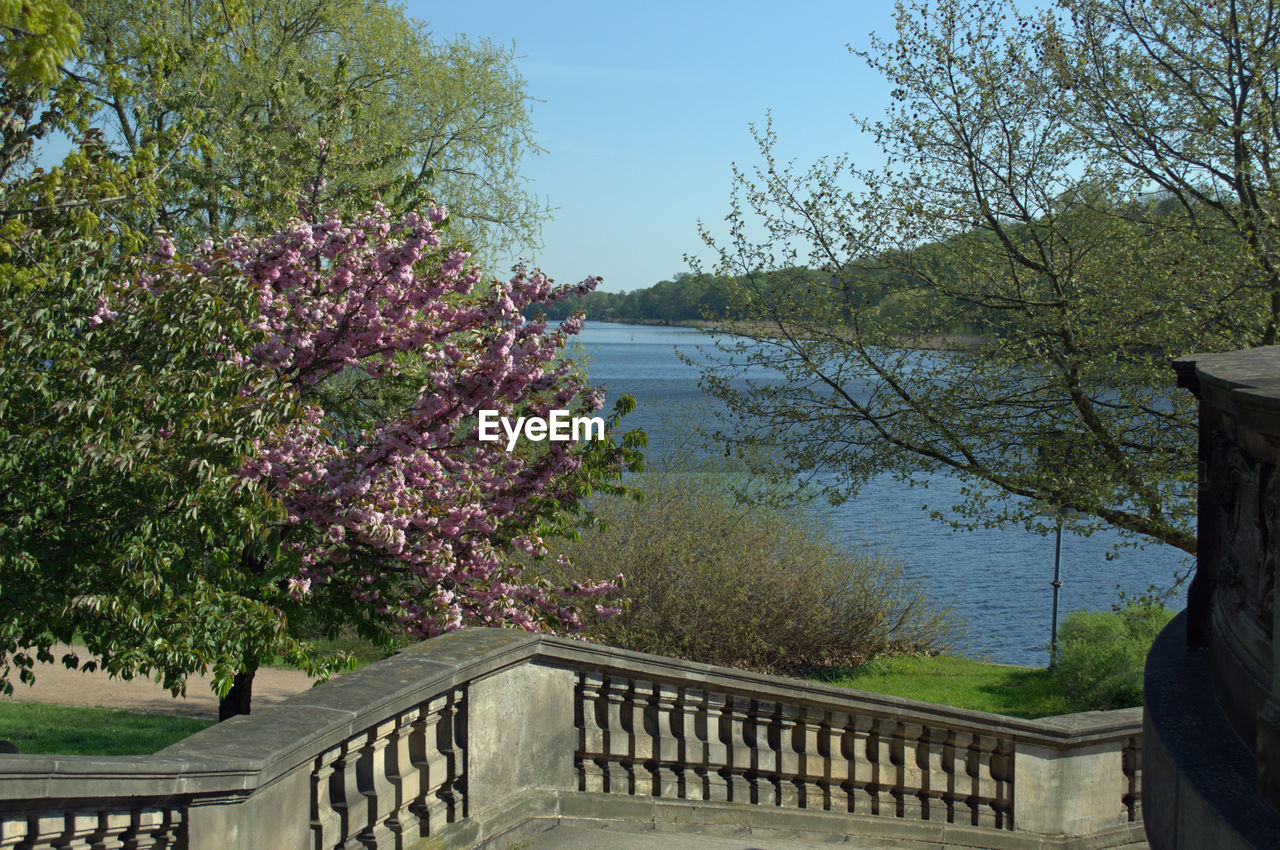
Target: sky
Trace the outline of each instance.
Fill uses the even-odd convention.
[[[732,185],[731,162],[747,169],[760,161],[748,125],[762,125],[771,111],[782,157],[804,165],[825,154],[850,153],[860,166],[877,166],[883,159],[849,116],[881,117],[888,103],[888,86],[845,46],[868,49],[871,31],[886,38],[893,34],[892,3],[803,0],[787,4],[751,2],[515,2],[488,0],[436,4],[415,0],[404,5],[407,15],[425,22],[435,38],[486,38],[515,50],[517,68],[526,80],[537,141],[546,152],[528,158],[521,169],[533,192],[556,210],[542,231],[543,248],[528,258],[559,282],[573,282],[592,274],[603,277],[603,291],[634,291],[690,269],[685,254],[700,256],[709,267],[714,255],[697,236],[699,219],[723,238]]]

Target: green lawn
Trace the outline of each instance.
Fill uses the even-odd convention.
[[[1056,690],[1046,669],[984,663],[954,656],[941,655],[932,657],[906,656],[875,660],[852,670],[841,670],[819,677],[820,681],[840,686],[1024,718],[1033,718],[1069,713],[1076,710],[1068,698]]]
[[[135,755],[153,753],[213,724],[212,720],[155,714],[145,714],[108,709],[71,707],[0,700],[0,739],[12,741],[23,754],[118,755]]]

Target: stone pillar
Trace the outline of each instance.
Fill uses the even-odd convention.
[[[578,744],[574,702],[576,674],[569,670],[525,662],[468,684],[467,751],[468,816],[504,800],[524,787],[577,790],[574,754]]]

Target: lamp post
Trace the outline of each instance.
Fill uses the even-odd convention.
[[[1049,669],[1056,665],[1058,650],[1058,617],[1061,582],[1061,563],[1062,533],[1065,520],[1076,512],[1072,509],[1059,504],[1053,504],[1055,520],[1055,537],[1053,579],[1050,583],[1052,588],[1051,637],[1049,652]],[[1070,443],[1066,439],[1067,435],[1056,429],[1044,431],[1037,447],[1038,460],[1041,472],[1055,473],[1062,468],[1070,468],[1065,455],[1073,454]]]
[[[1055,532],[1055,547],[1053,579],[1051,585],[1053,589],[1052,598],[1051,636],[1049,664],[1051,670],[1056,664],[1058,642],[1057,637],[1058,613],[1059,604],[1061,552],[1063,521],[1063,512],[1061,508],[1057,513],[1057,518]]]

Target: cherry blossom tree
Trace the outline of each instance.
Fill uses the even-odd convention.
[[[505,442],[481,441],[476,422],[482,409],[506,416],[549,417],[554,409],[585,416],[601,409],[603,396],[563,352],[568,338],[582,328],[580,313],[550,329],[544,319],[526,319],[526,310],[593,290],[598,279],[561,287],[539,272],[517,268],[510,280],[485,282],[466,251],[442,239],[443,208],[394,220],[379,206],[359,220],[300,221],[268,238],[235,237],[218,247],[207,241],[184,262],[168,239],[162,239],[151,271],[99,298],[86,326],[105,329],[144,303],[220,280],[251,291],[248,344],[236,346],[220,335],[207,341],[214,357],[242,371],[236,404],[263,410],[262,427],[234,470],[239,488],[258,493],[282,511],[271,545],[245,547],[234,581],[249,577],[298,623],[356,624],[426,637],[470,625],[503,625],[550,633],[576,633],[587,615],[608,615],[616,578],[554,586],[522,566],[545,552],[544,536],[570,532],[583,515],[583,500],[594,491],[623,492],[621,473],[639,467],[642,438],[526,444],[509,453]],[[266,658],[250,650],[239,657],[221,709],[224,717],[248,710],[254,671]],[[398,385],[393,402],[364,404],[363,388]],[[609,418],[614,427],[627,404]]]

